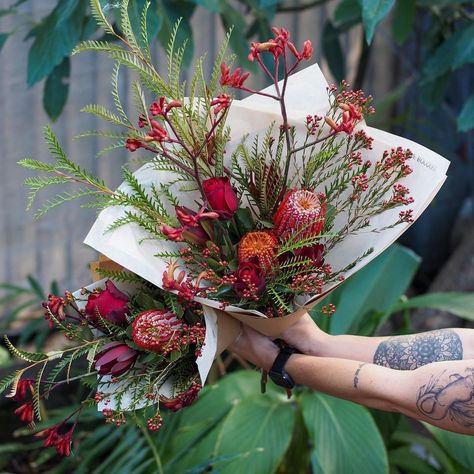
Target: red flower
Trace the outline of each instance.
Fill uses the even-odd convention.
[[[140,313],[133,322],[132,338],[136,345],[145,349],[162,353],[165,355],[175,349],[179,349],[180,336],[182,331],[182,324],[175,314],[167,310],[150,310]]]
[[[17,402],[21,402],[25,400],[28,392],[29,391],[31,392],[33,388],[33,381],[28,379],[24,379],[26,380],[20,380],[17,385],[16,389],[15,394],[11,396],[7,395],[7,398],[11,398]]]
[[[59,438],[58,431],[60,425],[54,425],[50,427],[35,434],[34,436],[38,438],[43,438],[45,439],[44,443],[44,447],[47,447],[56,446],[57,443]]]
[[[178,228],[174,228],[165,224],[161,224],[159,228],[161,233],[169,240],[176,241],[178,242],[183,240],[183,233],[185,229],[182,227]]]
[[[128,312],[127,304],[129,300],[128,296],[117,289],[111,280],[107,280],[106,285],[106,289],[97,293],[93,293],[88,296],[88,301],[84,311],[94,323],[100,319],[99,316],[116,325],[125,325],[127,322],[126,315]]]
[[[28,402],[18,407],[14,412],[14,414],[18,415],[21,421],[26,422],[24,423],[30,424],[33,422],[34,416],[34,411],[32,402]]]
[[[99,375],[111,375],[114,377],[119,376],[131,369],[135,363],[138,356],[138,352],[127,345],[118,341],[113,341],[103,346],[100,351],[96,354],[94,362],[95,369],[98,371]]]
[[[133,152],[142,147],[143,147],[143,145],[138,139],[130,138],[126,140],[126,144],[125,147],[131,152]]]
[[[57,452],[61,455],[67,457],[69,456],[71,452],[71,448],[72,436],[74,428],[73,428],[65,434],[59,437],[56,442],[55,447]]]
[[[284,239],[294,236],[299,240],[309,237],[318,235],[322,230],[324,226],[324,218],[326,211],[326,205],[321,195],[308,190],[290,190],[280,204],[273,218],[275,230],[278,236]]]
[[[159,115],[163,115],[165,111],[165,98],[161,96],[158,100],[158,102],[154,101],[150,107],[150,113],[154,116]]]
[[[167,408],[174,412],[176,412],[187,406],[191,405],[198,395],[198,394],[202,387],[199,383],[193,382],[189,388],[185,392],[181,393],[173,399],[163,397],[160,399],[160,403]]]
[[[48,297],[48,301],[42,303],[43,308],[46,310],[44,314],[45,320],[48,321],[49,327],[52,328],[55,326],[51,318],[52,314],[57,320],[61,321],[65,319],[66,317],[64,309],[66,304],[65,300],[63,298],[49,294]]]
[[[231,76],[230,69],[225,63],[221,63],[221,73],[220,84],[223,86],[229,86],[237,89],[242,88],[243,84],[249,76],[249,72],[241,73],[241,68],[237,68]]]
[[[212,210],[216,211],[218,213],[221,220],[227,220],[232,218],[238,208],[238,199],[228,177],[215,177],[203,181],[202,185],[205,196]]]
[[[160,142],[165,141],[168,139],[168,134],[166,130],[162,127],[160,123],[153,119],[151,119],[150,122],[152,126],[152,128],[143,139],[147,142],[156,141]]]
[[[231,100],[231,96],[227,94],[221,94],[216,98],[215,98],[211,101],[210,106],[215,106],[214,111],[215,115],[226,109],[230,106]]]
[[[312,265],[317,268],[321,267],[324,263],[323,253],[325,249],[324,244],[315,244],[315,245],[303,247],[294,251],[294,254],[299,257],[302,257],[306,259],[310,259],[312,261]]]
[[[254,298],[261,294],[265,287],[265,273],[255,261],[250,260],[239,263],[237,270],[234,275],[236,277],[236,281],[233,286],[235,293],[242,298]]]

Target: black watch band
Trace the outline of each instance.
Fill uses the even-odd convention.
[[[280,351],[275,360],[268,374],[274,383],[285,388],[290,389],[294,389],[295,383],[289,374],[285,370],[285,366],[287,362],[291,355],[298,351],[295,348],[287,345],[282,345]]]

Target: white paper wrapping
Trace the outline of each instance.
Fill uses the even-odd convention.
[[[118,206],[107,208],[101,212],[85,239],[85,243],[117,263],[158,286],[162,287],[162,277],[168,262],[153,255],[164,250],[175,250],[179,244],[162,240],[147,240],[147,233],[134,224],[129,224],[107,233],[107,228],[117,219],[123,216],[125,208]],[[410,148],[414,153],[414,158],[409,163],[414,172],[401,182],[410,188],[414,201],[410,207],[416,220],[436,194],[446,178],[446,172],[450,162],[423,146],[401,137],[361,124],[368,135],[374,138],[372,150],[363,150],[363,158],[374,162],[381,157],[384,150],[399,147]],[[347,278],[371,261],[399,237],[411,224],[405,223],[379,233],[370,231],[392,223],[397,220],[400,209],[394,209],[374,217],[370,222],[370,226],[357,235],[350,235],[326,254],[325,260],[336,270],[343,268],[361,256],[371,246],[375,250],[343,276]],[[287,84],[286,99],[289,122],[296,127],[297,136],[305,137],[304,119],[309,114],[325,115],[329,107],[326,80],[316,64],[290,77]],[[250,141],[254,135],[264,133],[272,122],[281,123],[279,103],[266,97],[253,95],[240,101],[234,100],[230,109],[227,124],[231,129],[231,140],[226,149],[227,160],[246,134]],[[172,178],[171,174],[157,171],[147,164],[134,174],[146,190],[153,184],[169,183]],[[194,192],[179,193],[180,204],[193,208],[198,197]],[[229,313],[265,317],[262,313],[243,309],[229,305],[226,309]],[[200,302],[213,308],[219,308],[219,302],[200,298]],[[333,289],[338,283],[326,285],[323,294]],[[306,305],[312,304],[321,297],[315,297],[302,303]],[[342,225],[345,216],[340,214],[336,221],[335,232],[338,222]],[[125,183],[119,187],[125,192],[129,189]],[[272,94],[274,85],[264,90]],[[271,323],[277,324],[276,320],[271,319]]]

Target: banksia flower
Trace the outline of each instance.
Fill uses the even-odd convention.
[[[133,323],[132,338],[136,345],[145,349],[165,354],[180,348],[181,333],[183,326],[174,313],[166,310],[149,310],[139,314]]]
[[[307,190],[291,190],[287,194],[279,206],[274,216],[273,221],[275,226],[274,230],[280,238],[285,239],[297,233],[298,233],[298,240],[318,235],[322,230],[324,226],[324,218],[326,211],[326,205],[322,197],[314,192]]]
[[[271,231],[256,231],[245,234],[238,246],[238,256],[239,262],[249,261],[255,258],[257,259],[260,267],[267,273],[271,271],[275,259],[275,255],[278,244],[278,239]]]

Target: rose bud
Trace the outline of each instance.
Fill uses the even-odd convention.
[[[242,298],[255,298],[265,289],[265,274],[258,264],[250,260],[239,263],[237,270],[234,274],[236,281],[233,286],[235,293]]]
[[[227,220],[232,218],[238,208],[238,199],[229,179],[226,177],[215,177],[203,181],[202,185],[205,196],[212,210],[216,211],[218,213],[221,220]]]
[[[316,245],[308,246],[294,250],[294,255],[300,257],[311,260],[313,265],[317,268],[321,267],[324,263],[323,253],[325,248],[323,244],[314,244]]]
[[[128,296],[116,288],[112,281],[107,280],[106,285],[106,289],[99,292],[90,294],[85,308],[85,312],[92,322],[96,322],[100,323],[100,317],[116,325],[125,325],[127,322],[126,314],[128,313],[128,309],[127,304],[129,300]]]
[[[96,355],[94,361],[95,370],[97,370],[100,375],[111,375],[114,377],[121,375],[129,370],[133,367],[138,356],[138,352],[130,347],[126,344],[118,341],[114,341],[103,346],[100,351]]]

